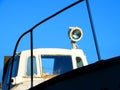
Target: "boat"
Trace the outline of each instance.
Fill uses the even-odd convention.
[[[66,7],[52,15],[46,18],[38,23],[20,36],[16,44],[13,55],[11,56],[5,56],[4,61],[4,66],[2,82],[2,90],[38,90],[67,90],[65,89],[74,90],[119,90],[120,88],[120,82],[119,78],[120,74],[119,72],[120,66],[120,56],[107,59],[108,60],[101,60],[98,47],[93,24],[90,12],[88,0],[86,0],[87,5],[88,7],[88,11],[91,25],[94,39],[97,53],[98,57],[98,61],[92,64],[88,64],[86,56],[83,50],[79,48],[78,49],[77,42],[82,39],[83,34],[82,29],[77,26],[69,27],[69,31],[68,35],[71,41],[72,49],[56,48],[40,48],[34,49],[33,46],[33,30],[40,25],[48,20],[49,20],[62,12],[79,3],[85,0],[78,0],[78,1]],[[18,53],[16,53],[17,48],[21,39],[28,33],[30,34],[30,42],[31,40],[30,50],[25,50]]]

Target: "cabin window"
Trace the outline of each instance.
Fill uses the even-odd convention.
[[[26,74],[27,76],[31,76],[31,57],[29,57],[27,61],[27,70]],[[36,60],[35,56],[33,56],[33,75],[36,75],[37,73],[37,69]]]
[[[57,75],[70,71],[73,69],[72,63],[72,59],[71,56],[43,56],[41,57],[42,63],[42,70],[43,74],[52,75],[54,74]]]
[[[76,57],[76,61],[77,65],[78,68],[83,66],[83,63],[81,58],[80,57]]]

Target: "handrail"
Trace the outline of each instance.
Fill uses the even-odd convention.
[[[83,1],[85,0],[79,0],[77,1],[62,9],[50,16],[39,22],[27,31],[22,34],[18,39],[15,46],[12,58],[11,68],[10,73],[9,83],[8,90],[10,90],[11,81],[12,75],[13,65],[15,56],[17,49],[18,46],[20,41],[26,34],[30,33],[30,37],[31,51],[31,87],[33,87],[33,62],[32,64],[33,60],[33,30],[40,25],[54,17],[66,10],[74,6]]]

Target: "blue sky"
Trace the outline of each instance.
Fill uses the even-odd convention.
[[[29,29],[34,25],[45,18],[49,16],[57,11],[74,2],[78,0],[33,0],[0,0],[0,43],[0,52],[0,73],[0,81],[1,81],[3,65],[4,56],[8,56],[13,54],[14,47],[16,43],[17,40],[21,34]],[[73,26],[77,26],[83,29],[83,38],[78,43],[79,48],[83,49],[89,63],[93,63],[97,61],[97,56],[96,52],[92,33],[88,15],[85,1],[81,3],[71,8],[50,20],[46,22],[34,30],[34,48],[66,48],[70,49],[71,47],[70,41],[68,37],[68,31],[69,27]],[[96,34],[101,57],[103,59],[112,58],[110,57],[120,56],[120,43],[119,39],[120,27],[120,1],[118,0],[89,0],[92,15]],[[19,46],[17,50],[17,52],[19,52],[23,50],[30,49],[29,42],[29,35],[28,33],[21,41]]]

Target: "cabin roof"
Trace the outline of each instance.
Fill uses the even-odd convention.
[[[74,54],[80,56],[78,55],[83,54],[83,51],[80,49],[69,49],[55,48],[39,48],[37,49],[33,49],[33,54],[37,55],[41,54],[40,55],[44,54],[43,55],[45,54],[46,55],[73,55]],[[20,53],[23,54],[21,53],[27,54],[31,54],[30,51],[31,50],[25,50]]]

